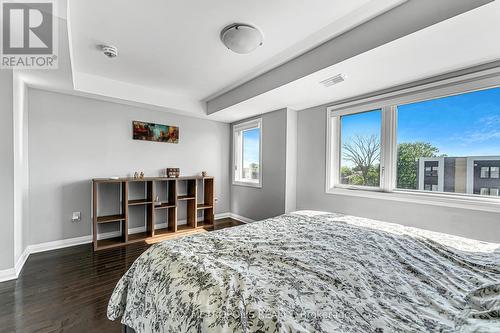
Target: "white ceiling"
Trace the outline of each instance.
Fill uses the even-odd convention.
[[[237,104],[213,114],[212,119],[229,122],[278,109],[286,106],[296,110],[301,110],[326,103],[330,103],[430,77],[448,72],[498,60],[500,60],[500,45],[497,41],[500,30],[500,0],[489,4],[417,32],[362,54],[283,86]],[[340,73],[347,75],[345,82],[326,88],[318,83],[324,79]]]
[[[176,1],[154,0],[145,1],[101,0],[71,1],[71,29],[74,67],[76,71],[120,81],[133,83],[145,87],[164,90],[173,93],[188,96],[200,100],[224,88],[230,84],[254,72],[267,61],[277,56],[287,59],[297,54],[283,54],[286,50],[366,4],[371,0],[317,0],[313,1],[297,0],[219,0],[215,2],[203,0]],[[261,29],[264,35],[264,45],[250,55],[238,55],[225,48],[218,38],[222,27],[234,22],[251,23]],[[96,44],[110,43],[118,47],[119,57],[112,60],[106,59],[100,52],[96,52]],[[310,40],[311,46],[317,45],[317,41]]]
[[[72,52],[73,79],[77,90],[158,105],[197,114],[206,114],[203,101],[280,64],[361,23],[391,8],[404,0],[317,0],[313,1],[299,0],[218,0],[214,2],[203,0],[175,1],[171,0],[128,1],[118,0],[101,1],[95,0],[76,1],[70,0],[69,6],[70,47]],[[258,27],[264,34],[264,44],[250,55],[237,55],[225,48],[218,38],[222,27],[235,22],[249,23]],[[95,47],[104,43],[114,44],[118,49],[120,55],[114,59],[107,59]]]
[[[204,101],[254,77],[391,8],[405,0],[317,0],[313,1],[299,0],[217,0],[217,6],[207,0],[166,0],[126,1],[69,0],[67,31],[64,14],[59,25],[59,71],[23,71],[22,74],[27,83],[33,86],[148,107],[221,121],[229,122],[285,107],[300,109],[340,100],[449,71],[500,59],[500,43],[496,43],[500,29],[500,1],[495,2],[400,39],[208,116],[206,115]],[[227,24],[238,21],[254,24],[264,31],[265,45],[250,55],[239,55],[226,50],[219,40],[219,30]],[[94,47],[103,42],[117,45],[120,54],[118,58],[109,60]],[[348,77],[346,82],[326,89],[317,83],[323,79],[338,73],[345,73]],[[60,12],[65,14],[66,1],[59,0]]]

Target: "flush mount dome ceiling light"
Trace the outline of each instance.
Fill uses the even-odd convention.
[[[222,42],[226,47],[234,52],[241,54],[246,54],[251,52],[263,44],[263,37],[261,33],[257,28],[247,24],[235,23],[225,27],[221,32],[220,37]]]

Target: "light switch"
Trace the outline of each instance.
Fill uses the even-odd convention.
[[[73,212],[72,218],[72,222],[80,222],[81,220],[81,212]]]

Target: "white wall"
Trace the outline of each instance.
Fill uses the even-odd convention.
[[[286,114],[286,172],[285,195],[285,211],[287,214],[296,210],[296,197],[297,165],[297,142],[298,144],[297,130],[298,114],[296,110],[287,109]]]
[[[262,188],[259,188],[236,185],[231,185],[231,212],[244,217],[254,220],[259,220],[279,215],[285,213],[285,193],[286,171],[286,126],[287,110],[283,109],[262,115]],[[259,117],[254,117],[232,124],[231,128],[239,123]]]
[[[216,177],[216,196],[218,200],[216,213],[224,213],[229,211],[229,125],[211,121],[187,117],[125,105],[33,89],[28,90],[29,118],[29,192],[30,196],[29,223],[29,244],[34,244],[89,235],[91,228],[91,179],[97,177],[126,176],[142,170],[148,176],[159,175],[160,170],[169,167],[180,167],[182,175],[194,175],[204,170]],[[176,126],[180,127],[180,144],[171,144],[132,140],[132,120],[138,120]],[[72,211],[82,211],[82,222],[76,224],[71,222]]]
[[[461,209],[374,199],[329,194],[325,194],[326,118],[326,107],[324,105],[300,111],[298,115],[297,205],[298,209],[311,209],[336,212],[382,220],[430,230],[452,234],[485,241],[500,242],[500,214]]]
[[[13,138],[13,84],[12,86],[13,75],[11,70],[0,70],[0,178],[2,183],[0,187],[0,210],[1,214],[0,223],[1,232],[0,233],[0,270],[9,269],[14,266],[14,197],[13,193],[14,187],[14,161]]]
[[[20,77],[19,70],[13,74],[13,135],[14,163],[14,254],[14,260],[17,263],[27,246],[27,242],[28,238],[27,231],[29,203],[29,190],[28,183],[29,179],[28,166],[28,111],[27,104],[26,85]]]

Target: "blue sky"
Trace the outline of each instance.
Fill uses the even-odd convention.
[[[346,140],[356,136],[366,136],[377,135],[380,139],[381,129],[381,111],[376,109],[375,111],[360,113],[342,117],[342,128],[341,132],[342,136],[342,142],[346,142]]]
[[[250,163],[259,163],[259,137],[260,129],[256,128],[251,130],[243,131],[243,167],[247,167]]]
[[[375,134],[380,141],[381,129],[381,120],[382,114],[380,110],[375,110],[375,111],[360,113],[342,117],[341,130],[341,141],[344,143],[350,141],[351,138],[358,136],[365,137],[369,137]],[[342,166],[355,167],[352,163],[343,159]]]
[[[398,111],[398,131],[397,135],[398,143],[419,141],[428,142],[439,148],[441,154],[451,156],[500,155],[500,87],[466,94],[448,97],[417,103],[399,106]],[[373,134],[380,136],[381,116],[380,111],[376,111],[348,116],[342,118],[342,138],[343,142],[356,135],[369,136]]]
[[[398,142],[405,142],[422,141],[429,142],[440,149],[440,153],[453,156],[500,155],[500,88],[480,91],[402,106],[398,107]]]

